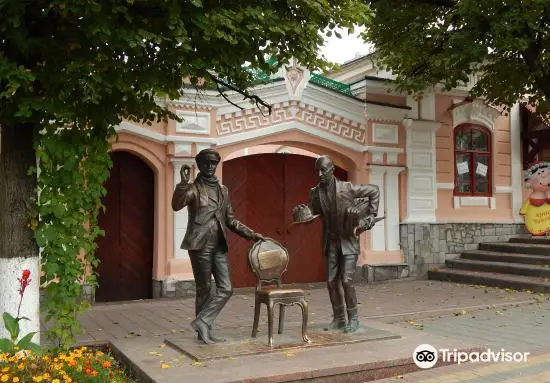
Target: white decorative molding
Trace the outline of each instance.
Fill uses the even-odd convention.
[[[290,121],[284,122],[265,127],[266,128],[252,130],[239,133],[231,134],[224,136],[218,137],[215,141],[218,147],[233,144],[239,142],[247,141],[262,137],[278,134],[289,131],[300,131],[331,142],[358,152],[363,152],[368,151],[369,147],[338,136],[329,132],[321,130],[317,128],[299,121]]]
[[[420,118],[423,120],[435,120],[435,93],[425,93],[420,101]]]
[[[488,207],[492,209],[492,210],[496,209],[496,197],[465,196],[454,196],[453,201],[453,207],[456,209],[463,207]]]
[[[399,174],[406,168],[402,167],[386,167],[386,182],[385,189],[386,217],[384,221],[386,237],[386,251],[400,250],[400,230],[399,225],[400,221],[399,206]]]
[[[408,157],[410,157],[410,167],[416,170],[432,170],[433,166],[434,158],[435,153],[429,152],[422,150],[413,150],[411,149],[408,153]]]
[[[401,123],[408,114],[410,109],[407,107],[397,107],[389,106],[366,102],[365,107],[366,114],[368,119],[375,121],[389,121],[394,122]]]
[[[506,186],[502,185],[504,186],[495,186],[495,192],[498,193],[513,193],[514,191],[513,187],[511,186]]]
[[[474,100],[473,102],[465,103],[461,105],[454,107],[452,111],[453,119],[453,128],[455,128],[459,125],[466,123],[473,123],[480,124],[488,128],[492,131],[494,127],[494,122],[497,117],[501,115],[499,111],[487,105],[482,100]]]
[[[404,124],[406,129],[407,165],[408,172],[407,183],[407,210],[408,214],[405,222],[436,222],[435,211],[437,204],[436,161],[436,150],[435,133],[441,124],[436,121],[405,119]]]
[[[403,148],[387,147],[376,147],[355,143],[349,140],[340,138],[324,131],[314,128],[299,121],[290,121],[258,130],[244,132],[221,137],[184,136],[182,135],[165,135],[137,125],[127,122],[123,122],[114,129],[118,132],[127,132],[147,139],[159,143],[189,144],[190,142],[201,143],[218,146],[218,147],[269,136],[288,131],[300,131],[322,139],[327,140],[357,152],[377,152],[400,153],[404,152]]]
[[[374,123],[372,125],[372,139],[373,143],[380,143],[399,144],[399,137],[398,135],[399,131],[397,125]]]
[[[517,103],[512,106],[509,119],[510,129],[511,161],[511,177],[512,199],[512,213],[515,221],[524,221],[519,213],[522,203],[523,196],[522,189],[522,169],[521,146],[521,124],[520,107]]]
[[[286,66],[284,74],[285,83],[288,94],[289,100],[300,100],[304,89],[307,85],[311,76],[310,71],[305,68],[299,67],[294,65],[292,66]]]
[[[404,149],[403,148],[395,147],[372,146],[365,146],[367,147],[367,151],[374,153],[381,153],[379,152],[388,153],[404,153]]]
[[[303,103],[312,106],[348,120],[358,123],[362,125],[365,123],[365,105],[363,101],[348,96],[322,87],[311,83],[308,83],[302,94],[301,101]]]
[[[212,146],[211,144],[207,143],[197,143],[196,146],[196,152],[198,153],[203,150],[206,149],[211,148]]]
[[[388,164],[397,164],[398,158],[398,153],[396,152],[386,152],[386,160]]]
[[[264,115],[258,111],[248,110],[238,116],[234,114],[223,116],[217,121],[217,131],[219,136],[224,136],[257,130],[262,130],[267,127],[271,127],[284,122],[293,121],[299,121],[309,125],[318,130],[330,132],[334,136],[338,136],[344,139],[356,142],[362,144],[365,142],[365,126],[357,122],[346,119],[325,110],[306,104],[294,101],[289,104],[282,105],[274,109],[270,115]]]
[[[210,121],[211,117],[209,112],[200,112],[181,110],[176,111],[176,113],[183,121],[179,122],[176,121],[176,133],[183,133],[202,134],[206,135],[210,134]]]
[[[411,108],[407,116],[408,118],[413,119],[418,119],[419,117],[419,103],[414,96],[408,95],[406,98],[406,104]]]
[[[455,185],[453,184],[455,183],[437,183],[436,185],[437,189],[450,190],[454,190]]]
[[[384,156],[384,152],[374,152],[376,153],[372,153],[372,162],[374,163],[381,164],[385,161],[383,160]]]
[[[430,194],[434,192],[434,176],[430,173],[425,173],[417,172],[412,175],[410,183],[414,191],[418,193],[425,193]]]
[[[175,155],[190,155],[192,152],[192,143],[190,142],[186,142],[188,143],[180,143],[175,145]]]
[[[377,216],[380,217],[386,215],[385,182],[386,167],[378,165],[371,165],[369,168],[369,183],[377,185],[379,188],[380,196]],[[373,227],[370,231],[371,241],[371,250],[376,251],[386,251],[386,235],[385,224],[384,222],[380,222]]]

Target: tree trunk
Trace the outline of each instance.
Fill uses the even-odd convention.
[[[36,176],[27,174],[30,167],[36,165],[36,159],[33,143],[33,125],[16,125],[14,126],[0,126],[0,313],[8,312],[15,317],[18,313],[20,300],[18,279],[24,269],[30,270],[31,283],[26,289],[20,309],[19,315],[30,319],[20,321],[21,332],[20,337],[30,332],[37,332],[33,340],[38,343],[40,338],[39,303],[39,291],[40,277],[38,248],[32,231],[29,227],[29,210],[33,208],[36,195]],[[0,338],[9,337],[3,325],[0,328]]]

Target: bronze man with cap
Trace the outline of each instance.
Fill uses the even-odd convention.
[[[371,184],[356,185],[338,180],[334,175],[334,165],[332,159],[328,156],[322,156],[317,159],[315,167],[319,177],[319,184],[310,190],[309,204],[295,206],[293,213],[295,217],[301,215],[308,216],[321,215],[323,223],[323,250],[326,262],[328,291],[333,310],[333,320],[329,327],[331,329],[342,329],[346,332],[355,332],[359,327],[357,300],[353,279],[360,250],[359,238],[358,234],[373,227],[378,210],[379,200],[379,187]],[[359,226],[354,226],[357,221],[358,214],[363,215]],[[364,207],[358,207],[359,200]],[[350,227],[350,220],[355,222]],[[348,321],[346,325],[346,310]]]
[[[232,287],[227,258],[228,246],[225,232],[226,228],[247,239],[256,241],[263,239],[262,235],[256,233],[235,218],[226,186],[220,184],[214,173],[220,160],[220,154],[212,149],[204,149],[198,153],[195,159],[200,172],[194,182],[190,183],[190,168],[186,165],[182,166],[181,173],[181,182],[176,185],[172,200],[172,209],[177,211],[188,205],[189,214],[187,230],[181,248],[188,250],[191,262],[196,285],[196,299],[195,306],[196,318],[191,322],[191,326],[197,331],[199,339],[208,345],[225,340],[213,336],[212,327],[216,318],[232,295]],[[213,274],[216,286],[216,291],[211,291],[211,278]]]

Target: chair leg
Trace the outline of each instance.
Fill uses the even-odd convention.
[[[281,304],[279,306],[279,317],[278,334],[282,334],[283,332],[284,325],[285,309],[285,305]]]
[[[273,320],[274,308],[274,304],[271,300],[268,303],[268,346],[271,347],[273,346]]]
[[[303,341],[307,343],[311,343],[311,342],[307,334],[308,314],[308,303],[305,299],[301,299],[300,306],[302,310],[302,335]]]
[[[255,302],[254,315],[254,319],[252,333],[251,338],[255,338],[257,335],[259,320],[261,305],[260,301],[258,297],[256,297]]]

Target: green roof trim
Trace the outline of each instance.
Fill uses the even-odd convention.
[[[312,73],[309,82],[319,86],[339,92],[349,96],[353,96],[350,85],[329,78],[320,74]]]

